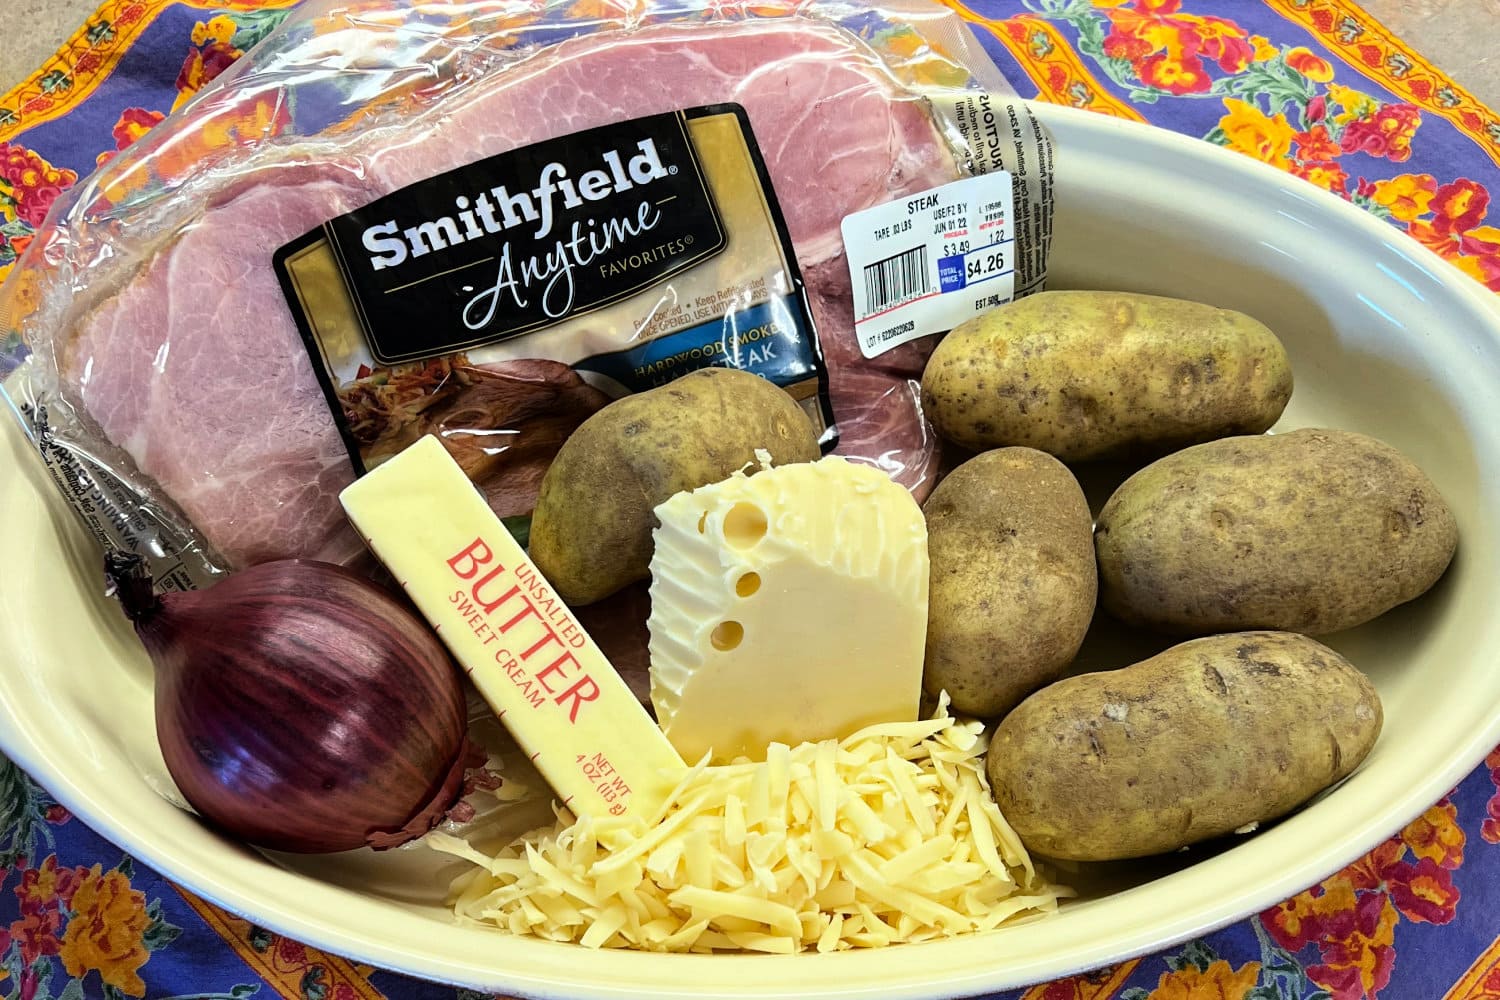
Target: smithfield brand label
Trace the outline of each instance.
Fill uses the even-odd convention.
[[[276,253],[276,269],[358,473],[372,469],[427,432],[439,436],[476,480],[496,462],[464,459],[463,439],[491,454],[522,430],[516,424],[556,405],[579,419],[614,397],[653,388],[700,367],[738,367],[766,377],[798,398],[830,450],[836,442],[825,371],[790,241],[747,118],[739,105],[714,105],[616,123],[509,151],[416,183],[330,221]],[[560,377],[545,363],[567,366]]]
[[[375,360],[389,365],[521,335],[617,301],[724,249],[727,240],[682,116],[670,114],[610,126],[529,146],[469,165],[395,193],[327,223],[324,228],[351,291]],[[432,329],[433,311],[440,302],[456,308],[439,332]]]

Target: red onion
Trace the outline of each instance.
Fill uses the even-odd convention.
[[[417,616],[378,586],[336,565],[298,560],[266,563],[238,572],[207,590],[156,595],[142,558],[114,552],[106,557],[106,574],[156,667],[155,710],[157,734],[169,772],[190,804],[206,819],[246,842],[277,850],[306,853],[392,847],[421,836],[441,820],[461,795],[467,749],[466,708],[460,677],[441,643]]]

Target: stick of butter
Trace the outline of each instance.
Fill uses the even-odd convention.
[[[344,490],[340,498],[346,513],[376,557],[387,566],[568,809],[578,816],[653,816],[684,771],[683,761],[601,652],[436,438],[427,435]]]

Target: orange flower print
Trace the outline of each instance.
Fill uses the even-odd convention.
[[[1407,230],[1410,235],[1494,291],[1500,291],[1500,229],[1481,225],[1486,216],[1491,196],[1485,187],[1469,179],[1463,178],[1436,189],[1429,206],[1432,216],[1430,220],[1419,219],[1408,224]]]
[[[577,22],[600,22],[605,25],[617,22],[621,19],[623,12],[622,6],[615,0],[578,0],[568,7],[568,19]]]
[[[1253,62],[1268,62],[1279,54],[1279,48],[1263,36],[1253,35],[1248,40],[1253,49]]]
[[[213,41],[207,47],[192,50],[186,58],[176,80],[178,96],[174,103],[174,111],[236,61],[244,52],[226,43]]]
[[[1099,993],[1098,984],[1104,981],[1111,969],[1103,969],[1089,972],[1077,974],[1036,987],[1025,995],[1025,1000],[1086,1000]]]
[[[62,919],[60,911],[54,907],[42,909],[23,910],[20,918],[10,924],[6,935],[9,940],[18,944],[21,959],[24,966],[30,966],[40,958],[59,954],[60,945],[58,934],[61,928]]]
[[[1406,852],[1405,846],[1397,836],[1383,842],[1367,854],[1350,865],[1334,878],[1347,879],[1356,890],[1377,890],[1384,884],[1392,867],[1401,861]]]
[[[1257,47],[1238,24],[1223,18],[1180,13],[1181,0],[1137,0],[1105,11],[1111,25],[1102,45],[1107,57],[1128,61],[1139,79],[1147,85],[1177,95],[1208,92],[1212,84],[1205,59],[1227,73],[1240,73],[1257,58]]]
[[[194,46],[201,47],[211,42],[218,42],[226,45],[230,43],[239,28],[232,18],[224,14],[218,14],[207,22],[196,22],[190,37]]]
[[[1349,879],[1336,875],[1323,884],[1300,894],[1261,914],[1262,923],[1275,941],[1289,952],[1296,953],[1309,944],[1319,940],[1333,932],[1344,933],[1353,926],[1351,917],[1356,901],[1356,895]]]
[[[1232,74],[1242,72],[1254,61],[1256,52],[1255,47],[1234,22],[1215,17],[1202,16],[1187,18],[1192,34],[1196,36],[1202,54],[1215,62],[1224,72]]]
[[[1490,779],[1497,789],[1487,803],[1487,818],[1481,823],[1481,835],[1484,840],[1492,844],[1500,844],[1500,747],[1496,747],[1486,758],[1486,764],[1490,769]]]
[[[185,59],[176,81],[178,95],[173,106],[173,111],[183,105],[205,85],[214,79],[237,60],[244,53],[231,43],[239,28],[233,19],[221,13],[206,22],[196,22],[191,35],[193,48]]]
[[[1390,897],[1403,916],[1415,922],[1437,924],[1445,924],[1454,919],[1460,895],[1449,870],[1438,865],[1432,858],[1422,857],[1415,865],[1404,861],[1393,867],[1386,878]]]
[[[1333,79],[1334,70],[1331,64],[1305,47],[1300,46],[1287,50],[1285,63],[1291,68],[1301,73],[1313,82],[1326,83]]]
[[[1304,179],[1325,190],[1341,195],[1345,194],[1347,189],[1348,175],[1338,163],[1330,161],[1316,162],[1298,161],[1293,171],[1294,175]]]
[[[1343,152],[1361,152],[1399,162],[1407,161],[1411,155],[1411,141],[1421,123],[1421,112],[1411,104],[1392,104],[1382,106],[1372,116],[1351,121],[1346,125],[1341,141]]]
[[[1335,878],[1348,879],[1353,888],[1367,892],[1388,893],[1403,916],[1413,921],[1442,924],[1453,920],[1460,894],[1452,879],[1451,873],[1430,856],[1419,856],[1415,863],[1406,859],[1408,831],[1384,842],[1368,855],[1351,865]],[[1462,829],[1456,829],[1457,844],[1452,833],[1438,832],[1434,837],[1446,840],[1450,848],[1456,849],[1458,864],[1462,859]],[[1419,818],[1407,831],[1423,823]],[[1429,844],[1424,846],[1429,853],[1433,847]]]
[[[1279,166],[1289,153],[1296,134],[1284,115],[1279,113],[1270,118],[1256,106],[1236,98],[1225,98],[1223,102],[1228,113],[1220,120],[1220,127],[1224,133],[1229,147],[1267,163]]]
[[[45,906],[55,905],[59,902],[69,906],[81,872],[74,869],[58,867],[56,855],[49,855],[38,867],[23,870],[21,883],[14,890],[23,911]]]
[[[1340,145],[1332,138],[1326,125],[1319,122],[1304,131],[1298,132],[1293,136],[1294,148],[1292,162],[1283,165],[1295,175],[1329,191],[1347,197],[1348,174],[1337,161],[1342,152]]]
[[[1153,52],[1152,43],[1142,36],[1115,31],[1107,35],[1103,44],[1103,51],[1107,57],[1138,63]]]
[[[146,986],[137,972],[149,959],[143,936],[150,923],[143,894],[132,888],[126,875],[116,869],[101,874],[101,865],[96,864],[82,878],[73,895],[73,915],[64,933],[59,954],[66,972],[77,979],[97,970],[103,982],[130,996],[144,996]]]
[[[1261,922],[1273,940],[1293,955],[1312,943],[1318,948],[1320,963],[1307,967],[1308,976],[1337,1000],[1374,1000],[1390,980],[1394,959],[1394,928],[1402,917],[1415,922],[1442,924],[1453,920],[1460,895],[1449,869],[1438,863],[1440,858],[1456,867],[1462,863],[1463,832],[1457,826],[1456,809],[1445,799],[1403,831],[1322,884],[1261,914]]]
[[[33,241],[34,237],[30,235],[24,235],[22,236],[8,236],[4,238],[12,253],[17,257],[23,254]],[[0,273],[0,280],[4,280],[8,275],[4,273]]]
[[[962,88],[970,76],[969,72],[928,41],[922,34],[907,26],[900,26],[879,32],[874,39],[875,44],[898,75],[914,84]],[[753,16],[772,16],[762,13]],[[781,13],[792,13],[789,8]]]
[[[1470,276],[1493,291],[1500,291],[1500,231],[1492,227],[1486,227],[1464,236],[1460,244],[1464,254],[1454,259],[1453,263]]]
[[[1333,119],[1337,124],[1344,125],[1356,120],[1373,116],[1380,106],[1373,97],[1348,87],[1337,84],[1330,84],[1327,89],[1327,96],[1339,110],[1333,115]]]
[[[161,112],[138,107],[124,109],[112,130],[112,134],[116,144],[114,150],[107,150],[97,155],[96,162],[101,165],[109,160],[118,152],[125,149],[143,136],[153,127],[164,119],[165,115]]]
[[[882,51],[899,59],[910,59],[919,57],[925,54],[929,48],[923,36],[916,31],[909,28],[898,28],[883,33],[878,41]]]
[[[1466,836],[1457,819],[1457,807],[1446,799],[1431,807],[1402,831],[1401,838],[1417,858],[1429,859],[1446,869],[1456,869],[1462,865]]]
[[[1474,228],[1485,218],[1490,197],[1486,188],[1474,181],[1464,178],[1444,186],[1436,191],[1431,207],[1435,214],[1432,224],[1436,231],[1445,235],[1464,232]]]
[[[1395,956],[1393,945],[1397,915],[1388,897],[1379,893],[1359,894],[1352,916],[1352,925],[1347,933],[1321,944],[1323,962],[1307,968],[1308,977],[1329,992],[1335,1000],[1375,1000],[1380,989],[1388,985]]]
[[[101,175],[102,200],[118,204],[155,180],[169,184],[202,169],[235,148],[249,145],[283,132],[290,122],[289,108],[272,94],[255,94],[241,101],[217,100],[193,113],[193,127],[175,130],[163,141],[153,148],[149,163],[132,163],[125,168],[108,171]]]
[[[9,185],[9,197],[14,203],[15,217],[35,229],[41,226],[49,209],[58,196],[77,181],[77,174],[72,170],[54,167],[36,153],[21,146],[0,141],[0,185]]]
[[[1191,93],[1199,93],[1208,90],[1212,82],[1202,62],[1195,57],[1173,58],[1164,52],[1149,57],[1137,65],[1137,74],[1144,83],[1178,96]]]
[[[1305,131],[1296,133],[1294,139],[1296,146],[1296,157],[1301,160],[1314,163],[1326,163],[1337,159],[1341,154],[1341,149],[1338,143],[1332,139],[1325,125],[1317,124]]]
[[[1157,986],[1150,994],[1150,1000],[1242,1000],[1257,983],[1261,967],[1259,962],[1249,962],[1238,970],[1233,970],[1227,961],[1218,960],[1211,963],[1205,971],[1192,963],[1162,975]]]
[[[166,118],[162,112],[140,108],[127,108],[122,113],[112,131],[117,150],[122,150],[141,137],[155,125]]]
[[[1428,212],[1430,204],[1437,190],[1436,180],[1429,174],[1402,174],[1389,179],[1375,182],[1374,202],[1388,209],[1393,217],[1399,221],[1409,223]]]
[[[18,332],[26,318],[34,313],[40,302],[40,280],[37,267],[0,267],[0,330],[11,330],[10,334],[0,341],[0,373],[12,369],[28,356],[30,351]]]

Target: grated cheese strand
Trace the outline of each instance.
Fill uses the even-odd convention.
[[[919,872],[931,865],[938,864],[950,856],[955,845],[952,837],[942,836],[910,848],[883,863],[879,869],[879,875],[886,882],[899,885],[908,881]]]
[[[767,925],[770,930],[781,931],[789,937],[795,939],[800,937],[801,929],[795,909],[767,899],[740,895],[692,886],[685,886],[672,893],[668,900],[673,904],[692,908],[712,917],[731,916]]]
[[[767,761],[708,766],[706,759],[689,769],[657,816],[577,821],[561,812],[553,826],[531,831],[492,856],[447,833],[429,833],[427,846],[468,861],[474,867],[454,881],[449,900],[460,920],[588,947],[675,951],[827,952],[927,940],[982,930],[1052,912],[1069,892],[1036,868],[990,796],[982,760],[981,726],[948,718],[942,701],[936,718],[915,723],[882,723],[838,741],[768,748]]]

